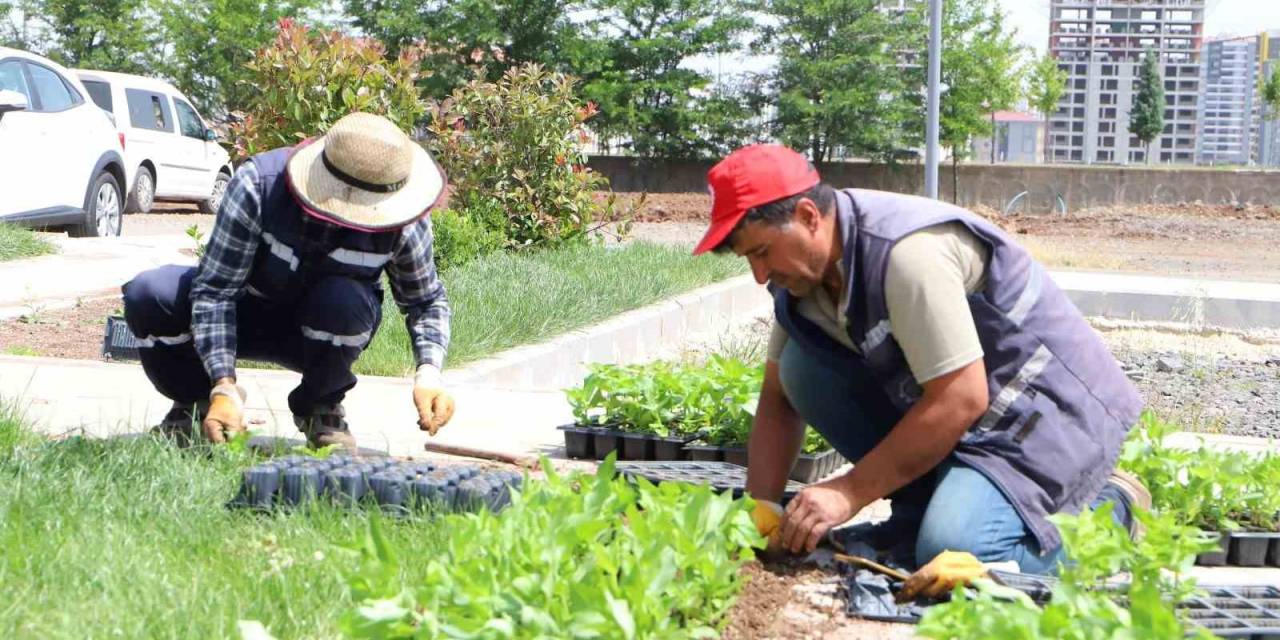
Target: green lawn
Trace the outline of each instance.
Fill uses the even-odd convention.
[[[29,230],[0,222],[0,262],[49,254],[56,252],[56,247],[50,243],[41,239]]]
[[[745,272],[746,262],[733,256],[690,256],[686,248],[636,243],[617,248],[581,246],[528,254],[494,254],[442,273],[453,311],[452,339],[447,366],[457,366],[510,348],[541,341]],[[411,372],[414,364],[402,317],[388,293],[385,304],[383,324],[374,341],[355,367],[359,374],[399,376]]]

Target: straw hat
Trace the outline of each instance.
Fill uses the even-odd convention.
[[[341,226],[373,231],[399,228],[425,215],[437,202],[444,192],[445,176],[427,151],[413,141],[393,123],[382,116],[357,112],[345,116],[336,122],[324,136],[308,140],[295,149],[287,167],[290,188],[296,199],[310,215]]]

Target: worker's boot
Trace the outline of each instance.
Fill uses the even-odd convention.
[[[306,436],[309,447],[318,449],[332,445],[337,445],[352,453],[356,452],[357,446],[354,437],[350,434],[348,426],[345,420],[345,411],[341,404],[329,406],[318,406],[313,409],[310,415],[302,416],[294,415],[295,426]]]
[[[164,437],[172,441],[179,447],[186,447],[190,445],[196,434],[201,432],[203,421],[209,411],[209,401],[201,400],[191,404],[175,402],[171,408],[162,419],[160,423],[151,429],[151,433]]]
[[[1118,468],[1113,470],[1107,481],[1107,486],[1103,489],[1104,493],[1118,494],[1126,503],[1129,520],[1128,526],[1130,535],[1133,540],[1139,540],[1145,532],[1141,524],[1133,514],[1137,510],[1149,511],[1152,506],[1152,497],[1150,491],[1137,476]]]

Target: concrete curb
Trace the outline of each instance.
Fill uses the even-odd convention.
[[[1051,272],[1052,278],[1063,289],[1084,315],[1124,320],[1152,322],[1172,322],[1198,327],[1216,327],[1241,330],[1271,329],[1280,328],[1280,284],[1182,279],[1120,274],[1080,272]]]
[[[567,333],[542,343],[515,348],[456,369],[446,369],[443,380],[450,385],[483,385],[492,387],[529,389],[544,388],[560,389],[578,384],[586,374],[588,363],[628,364],[648,360],[656,353],[679,344],[691,335],[722,330],[746,318],[766,311],[772,305],[767,292],[749,274],[697,289],[666,301],[621,314],[589,328]]]

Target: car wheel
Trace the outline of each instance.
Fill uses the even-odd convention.
[[[120,187],[114,176],[108,172],[104,171],[96,177],[92,183],[86,199],[84,222],[69,229],[69,235],[76,237],[111,237],[120,235],[122,227],[123,200]]]
[[[150,211],[154,203],[155,191],[155,180],[150,170],[144,167],[139,167],[134,188],[130,195],[125,212],[131,213],[146,213]]]
[[[205,214],[216,215],[230,180],[230,175],[220,172],[215,179],[212,192],[209,198],[198,203],[200,211]]]

